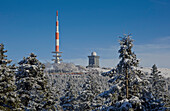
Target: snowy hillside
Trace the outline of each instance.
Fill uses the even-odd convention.
[[[170,79],[170,69],[166,68],[158,68],[158,69],[161,73],[159,74],[166,78],[168,78],[169,77]],[[138,68],[143,72],[149,74],[151,73],[151,69],[153,68],[143,67],[145,68]],[[108,69],[98,68],[93,68],[93,70],[96,70],[100,72],[106,72],[110,71],[108,67]],[[92,70],[92,69],[91,68],[91,70]]]
[[[170,69],[166,68],[158,68],[159,71],[161,71],[160,75],[164,76],[166,78],[170,77]],[[148,74],[151,73],[151,68],[140,68],[143,72],[147,72]]]
[[[54,65],[47,63],[45,63],[46,67],[46,71],[49,71],[50,70],[55,72],[56,70],[56,74],[58,72],[63,72],[61,71],[66,72],[90,72],[88,71],[92,72],[97,71],[100,73],[105,72],[107,72],[111,70],[111,68],[86,68],[82,66],[78,65],[77,66],[72,63],[63,63],[59,65],[55,65],[54,63]],[[158,68],[159,71],[161,71],[160,75],[164,76],[166,78],[170,77],[170,69],[166,68]],[[143,67],[138,68],[143,72],[147,74],[150,74],[151,73],[151,69],[153,68]]]

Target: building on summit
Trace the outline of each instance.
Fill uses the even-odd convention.
[[[89,60],[89,66],[88,64],[87,68],[91,67],[92,68],[99,68],[99,60],[100,56],[99,55],[98,57],[96,52],[92,52],[91,55],[92,56],[88,56]]]

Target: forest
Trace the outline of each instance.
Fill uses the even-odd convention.
[[[36,55],[32,52],[28,57],[24,57],[17,65],[11,64],[12,60],[7,59],[6,51],[3,44],[0,44],[0,110],[5,111],[166,111],[170,110],[170,78],[165,78],[158,69],[157,64],[152,64],[151,73],[147,73],[141,70],[139,66],[140,61],[137,56],[133,50],[133,44],[134,40],[132,39],[131,35],[123,35],[120,39],[119,43],[121,48],[118,50],[119,56],[119,61],[116,67],[109,69],[108,67],[107,71],[101,68],[100,69],[86,68],[82,66],[71,63],[63,63],[59,64],[47,62],[48,63],[42,63],[38,60]]]

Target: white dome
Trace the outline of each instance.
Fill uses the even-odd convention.
[[[97,56],[97,53],[96,52],[92,52],[91,55],[92,56]]]

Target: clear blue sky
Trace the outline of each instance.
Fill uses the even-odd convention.
[[[119,48],[118,37],[125,33],[132,33],[134,41],[134,50],[140,60],[141,58],[141,66],[148,67],[152,66],[154,63],[161,67],[165,67],[170,68],[170,0],[0,0],[0,42],[5,44],[5,47],[8,51],[8,59],[13,59],[14,63],[22,59],[24,56],[27,57],[29,53],[34,52],[41,61],[51,61],[52,57],[52,51],[54,51],[55,22],[56,10],[59,10],[60,32],[60,49],[63,53],[61,58],[66,62],[74,62],[74,63],[86,66],[87,64],[87,57],[92,51],[96,51],[100,58],[100,65],[112,67],[116,65],[118,61],[118,54],[117,52]]]

